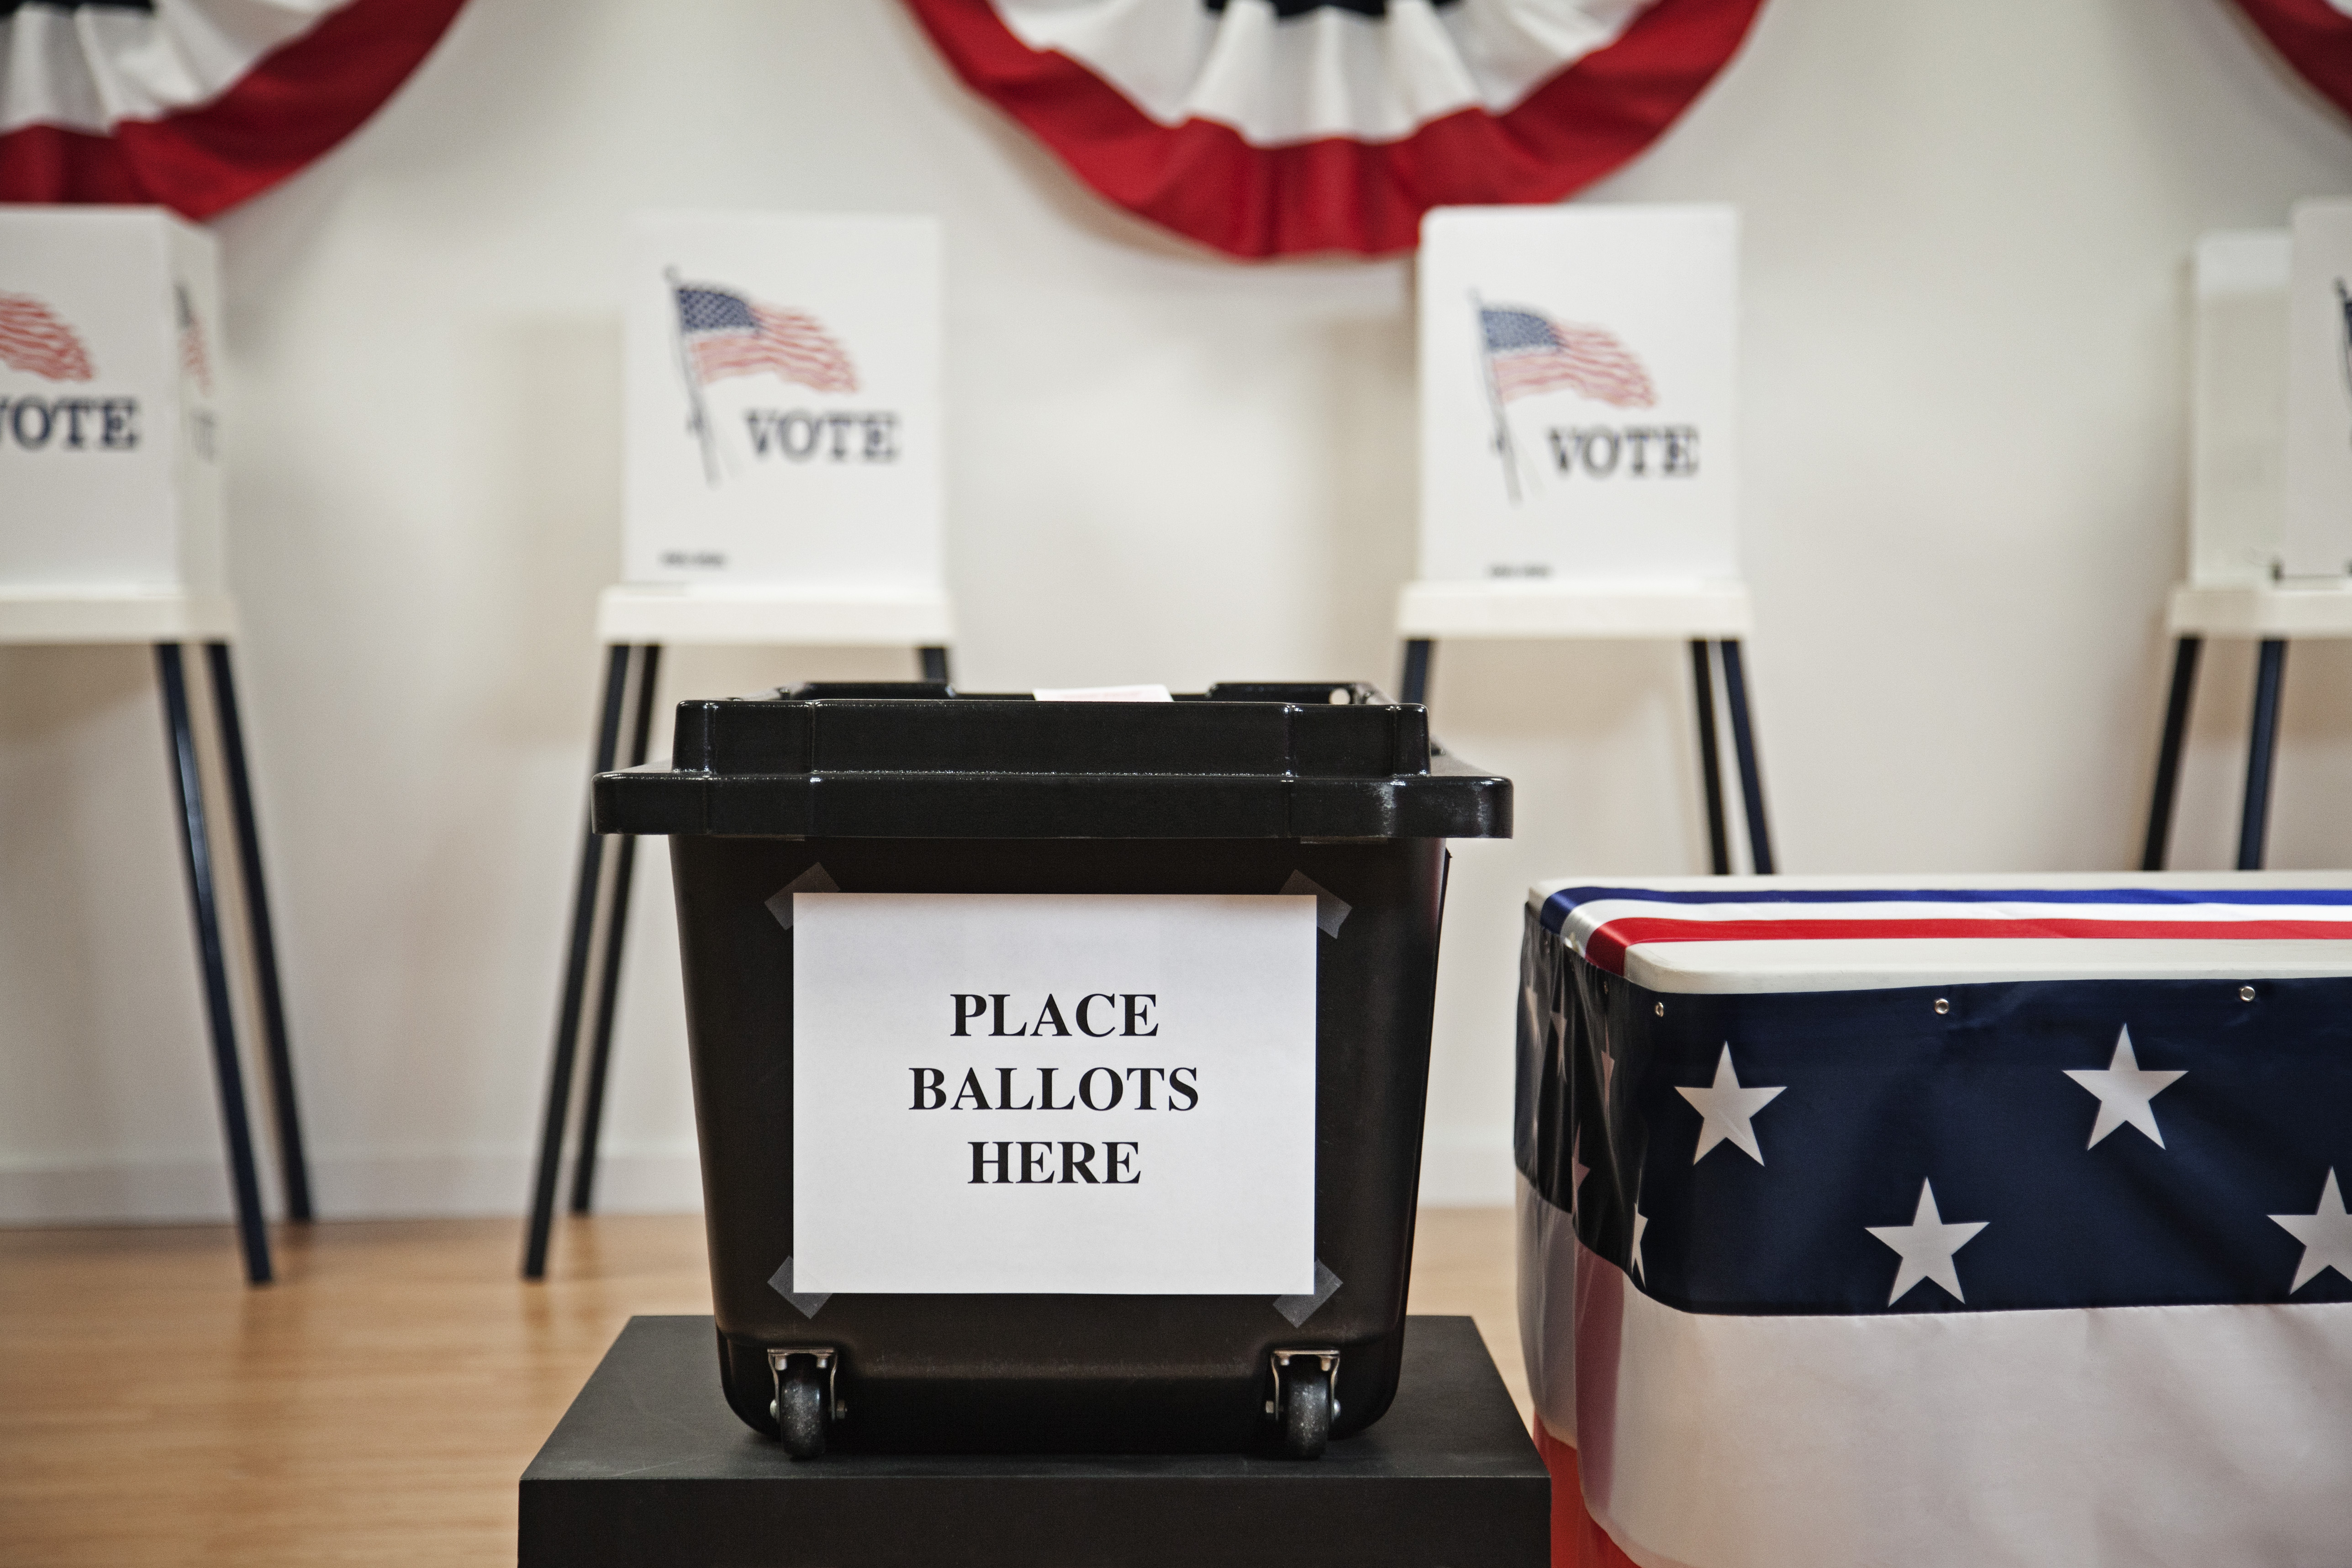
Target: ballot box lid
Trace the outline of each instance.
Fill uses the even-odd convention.
[[[1954,984],[2116,979],[2273,979],[2352,975],[2352,871],[1994,874],[1928,876],[1582,878],[1537,883],[1528,893],[1530,914],[1594,967],[1660,993],[1710,994],[1855,990]]]
[[[1431,737],[1423,707],[1392,701],[1364,682],[1223,683],[1198,693],[1158,693],[1157,700],[1042,700],[1029,693],[964,693],[941,683],[816,683],[742,699],[680,702],[669,762],[600,775],[593,798],[597,830],[633,834],[941,838],[1422,839],[1510,836],[1511,782],[1451,756]]]

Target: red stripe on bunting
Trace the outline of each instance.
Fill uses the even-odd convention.
[[[2299,74],[2342,110],[2352,113],[2352,19],[2323,0],[2236,0],[2242,12]]]
[[[2000,939],[2352,940],[2352,921],[2146,921],[2090,919],[1759,920],[1696,921],[1660,917],[1629,917],[1602,922],[1584,941],[1585,960],[1611,973],[1622,974],[1625,952],[1632,946],[1653,942],[1852,940]]]
[[[1636,1568],[1633,1562],[1590,1514],[1582,1500],[1577,1449],[1555,1438],[1538,1419],[1533,1431],[1538,1455],[1552,1478],[1551,1530],[1551,1568]]]
[[[193,220],[205,219],[274,185],[341,142],[379,108],[436,46],[465,0],[353,0],[295,39],[262,58],[226,92],[204,105],[153,120],[125,120],[106,135],[35,124],[0,136],[0,201],[22,203],[161,204]]]
[[[1229,126],[1196,120],[1164,128],[1086,66],[1060,54],[1034,51],[1011,32],[986,0],[907,0],[958,74],[1034,133],[1080,177],[1110,200],[1169,228],[1246,258],[1338,249],[1374,255],[1413,247],[1422,214],[1435,205],[1553,202],[1608,174],[1639,153],[1676,119],[1738,48],[1763,0],[1661,0],[1612,43],[1568,67],[1501,117],[1472,108],[1430,122],[1402,141],[1373,143],[1338,137],[1271,148],[1254,146]]]

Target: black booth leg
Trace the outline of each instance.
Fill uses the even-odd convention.
[[[636,843],[634,836],[618,836],[614,847],[611,894],[597,970],[598,995],[591,1028],[588,1071],[582,1098],[581,1120],[570,1206],[575,1215],[589,1213],[592,1203]],[[628,766],[641,765],[646,759],[661,647],[650,643],[640,649],[636,663]]]
[[[923,681],[945,684],[950,682],[949,649],[942,646],[925,646],[919,649],[921,676]]]
[[[2185,635],[2177,640],[2167,710],[2159,746],[2141,865],[2142,871],[2164,870],[2168,855],[2169,834],[2177,799],[2179,763],[2191,711],[2202,638]]]
[[[235,825],[257,989],[265,1039],[288,1219],[302,1223],[313,1219],[312,1200],[259,839],[229,647],[224,641],[206,644],[209,673]]]
[[[1729,854],[1723,799],[1709,643],[1704,639],[1691,639],[1689,646],[1697,722],[1702,791],[1708,833],[1711,873],[1722,876],[1729,872]]]
[[[603,841],[593,830],[593,818],[583,833],[564,984],[554,1042],[523,1269],[525,1279],[543,1279],[565,1132],[603,864]],[[610,772],[615,756],[631,648],[625,644],[609,648],[594,773]]]
[[[1775,868],[1755,746],[1739,641],[1726,638],[1719,643],[1727,700],[1732,727],[1736,763],[1739,776],[1754,870],[1759,874],[1771,874]]]
[[[2272,638],[2261,641],[2247,763],[2236,868],[2242,871],[2263,868],[2286,646],[2283,639]]]
[[[180,804],[179,823],[195,931],[197,951],[243,1256],[249,1282],[263,1285],[273,1278],[238,1055],[217,907],[217,892],[209,843],[202,784],[180,645],[159,642],[155,653],[172,761]]]
[[[1410,704],[1421,704],[1425,702],[1433,649],[1433,639],[1416,638],[1406,641],[1401,684],[1400,701]]]

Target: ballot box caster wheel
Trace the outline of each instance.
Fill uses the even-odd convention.
[[[770,1410],[778,1423],[780,1442],[793,1459],[817,1458],[826,1451],[829,1424],[841,1411],[835,1398],[834,1382],[838,1358],[833,1351],[771,1350],[768,1354],[775,1382],[775,1395]]]
[[[783,1447],[793,1458],[809,1458],[822,1456],[826,1449],[827,1427],[824,1383],[814,1366],[804,1359],[780,1378],[774,1409]]]
[[[1339,1408],[1334,1394],[1339,1354],[1337,1351],[1276,1351],[1273,1355],[1276,1394],[1271,1404],[1279,1422],[1282,1447],[1286,1457],[1303,1460],[1319,1458],[1327,1447],[1332,1423]]]
[[[1335,1405],[1328,1374],[1318,1370],[1295,1373],[1286,1384],[1281,1412],[1282,1444],[1286,1456],[1297,1459],[1320,1458],[1328,1443]]]

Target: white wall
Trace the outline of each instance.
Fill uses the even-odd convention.
[[[593,595],[616,571],[618,405],[614,260],[622,216],[649,204],[940,213],[949,238],[952,526],[960,678],[975,686],[1394,674],[1388,614],[1413,555],[1410,262],[1233,265],[1111,212],[949,76],[898,7],[873,0],[474,0],[440,51],[379,118],[309,173],[226,218],[234,579],[247,618],[247,700],[322,1207],[332,1215],[519,1208],[547,1049],[593,696]],[[2134,860],[2163,676],[2159,600],[2182,555],[2183,257],[2200,229],[2280,223],[2291,199],[2352,184],[2347,124],[2297,89],[2216,0],[1770,0],[1745,54],[1672,134],[1594,200],[1734,200],[1746,211],[1747,557],[1760,608],[1752,671],[1784,866],[1798,870],[2117,868]],[[0,1218],[213,1215],[225,1197],[151,682],[140,650],[2,650],[0,679]],[[1511,979],[1524,886],[1549,874],[1695,870],[1703,855],[1678,647],[1444,645],[1432,700],[1450,743],[1518,780],[1520,837],[1459,847],[1442,984],[1427,1194],[1456,1202],[1507,1194]],[[692,1140],[667,884],[657,862],[644,879],[622,1017],[606,1192],[617,1206],[692,1204]],[[2294,650],[2273,862],[2343,864],[2352,834],[2326,807],[2352,783],[2352,648]],[[2178,864],[2225,863],[2251,661],[2215,648],[2184,797]],[[821,673],[906,673],[895,655],[677,655],[672,689],[710,695]]]

